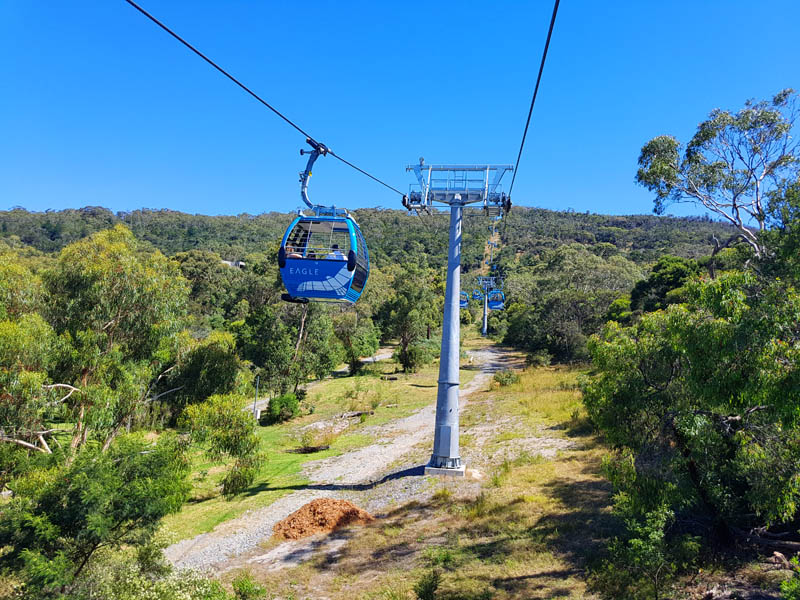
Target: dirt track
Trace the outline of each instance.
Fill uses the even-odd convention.
[[[166,557],[178,568],[196,568],[223,571],[239,562],[235,557],[250,553],[271,537],[273,525],[313,499],[327,497],[347,498],[373,512],[391,505],[411,500],[426,484],[422,470],[425,456],[411,456],[418,446],[432,443],[435,407],[433,403],[410,416],[375,428],[375,437],[386,441],[313,463],[306,473],[311,482],[306,488],[285,496],[268,506],[221,524],[212,531],[172,545],[165,550]],[[472,352],[473,363],[481,370],[461,391],[462,405],[471,393],[487,386],[492,374],[510,364],[509,356],[496,347]],[[301,544],[287,542],[284,549],[275,548],[266,560],[281,563],[280,556],[286,558],[295,550],[289,546]],[[413,458],[414,465],[408,468],[392,469],[392,465]]]

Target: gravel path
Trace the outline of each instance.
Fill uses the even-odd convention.
[[[311,500],[318,498],[337,497],[351,500],[373,513],[392,504],[400,504],[413,498],[424,488],[429,486],[420,466],[430,448],[422,450],[421,446],[432,442],[435,407],[435,402],[408,417],[368,430],[378,439],[388,440],[338,456],[313,462],[305,473],[311,482],[306,488],[282,497],[270,505],[221,524],[212,531],[172,545],[165,550],[165,556],[177,568],[213,569],[221,572],[239,563],[234,557],[250,552],[270,538],[275,524]],[[461,388],[461,399],[465,401],[471,393],[486,386],[493,373],[510,365],[509,356],[499,349],[490,348],[471,352],[472,362],[480,367],[480,372],[466,385]],[[283,560],[304,556],[309,552],[307,546],[322,543],[318,541],[306,542],[282,544],[262,557],[271,564],[281,565]],[[406,461],[407,466],[387,470],[388,466]],[[262,562],[256,557],[249,560]]]

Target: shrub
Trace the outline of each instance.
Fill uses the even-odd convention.
[[[299,445],[297,451],[303,453],[310,453],[328,449],[340,435],[342,431],[330,426],[321,429],[313,427],[308,427],[293,436],[293,440]]]
[[[191,570],[171,571],[167,573],[153,573],[141,567],[129,552],[117,552],[111,553],[106,551],[96,565],[92,565],[85,575],[72,585],[69,595],[56,594],[60,600],[83,600],[89,598],[124,600],[234,600],[232,596],[226,592],[220,583],[209,578],[205,575]],[[22,596],[13,596],[20,599],[40,600],[45,597],[39,589],[32,589]]]
[[[519,383],[520,379],[520,375],[512,370],[503,370],[495,373],[492,379],[502,386],[506,386],[514,384]]]
[[[784,600],[800,600],[800,563],[796,557],[791,560],[791,562],[795,569],[791,578],[781,583],[781,590]]]
[[[435,593],[439,586],[440,582],[440,573],[436,570],[432,570],[422,575],[413,588],[418,600],[435,600]]]
[[[245,398],[235,395],[215,395],[202,404],[191,405],[187,408],[181,421],[191,429],[191,440],[204,445],[205,455],[214,460],[233,458],[235,462],[223,481],[223,494],[227,499],[245,490],[254,480],[263,458],[260,452],[260,440],[256,434],[256,426],[250,412],[242,410]]]
[[[800,461],[800,423],[797,418],[798,386],[800,379],[800,296],[795,289],[779,281],[764,281],[749,273],[727,273],[712,280],[686,283],[688,303],[668,306],[665,310],[645,314],[630,328],[611,322],[590,343],[596,376],[584,382],[584,403],[591,419],[611,444],[632,453],[638,480],[650,482],[646,488],[638,486],[626,491],[633,496],[642,496],[645,490],[658,489],[671,510],[680,511],[689,506],[709,523],[711,532],[721,544],[732,545],[737,531],[788,523],[797,518],[800,494],[797,482],[797,466]]]
[[[464,515],[467,520],[473,520],[485,517],[489,510],[489,500],[487,495],[482,491],[464,510]]]
[[[435,567],[438,566],[449,570],[456,566],[457,560],[456,553],[452,548],[439,546],[425,548],[423,554],[424,558],[430,565]]]
[[[260,600],[266,597],[266,588],[256,583],[253,579],[251,574],[247,572],[243,572],[236,577],[232,582],[232,586],[237,600]]]
[[[254,481],[261,463],[261,455],[243,458],[238,459],[227,473],[222,482],[222,493],[225,498],[230,499],[246,490]]]
[[[543,367],[548,366],[551,364],[553,356],[545,350],[539,350],[531,353],[526,356],[526,366],[533,367]]]
[[[300,411],[298,398],[293,394],[290,393],[272,398],[269,401],[266,414],[263,414],[261,419],[264,424],[274,424],[287,421],[297,416]]]
[[[177,512],[186,498],[190,487],[186,479],[188,464],[185,455],[185,443],[174,435],[164,435],[153,445],[136,434],[119,437],[106,453],[93,447],[78,453],[71,464],[46,470],[33,469],[26,477],[17,479],[13,485],[14,496],[4,504],[0,521],[0,545],[3,549],[2,568],[12,570],[37,599],[60,597],[59,589],[74,584],[86,568],[90,568],[99,551],[110,551],[128,545],[142,545],[151,539],[164,516]]]
[[[433,501],[437,504],[444,505],[449,504],[453,496],[452,492],[449,488],[445,487],[439,487],[433,495]]]
[[[594,573],[593,584],[606,598],[618,598],[623,597],[660,599],[665,588],[676,573],[686,570],[695,560],[699,547],[696,539],[689,536],[679,536],[669,539],[667,532],[674,518],[672,511],[663,505],[642,515],[634,516],[635,508],[624,496],[618,496],[615,512],[625,519],[626,532],[622,538],[614,538],[609,547],[611,557]]]
[[[405,350],[401,348],[396,352],[395,357],[402,366],[405,372],[414,372],[423,366],[431,362],[438,357],[440,349],[438,340],[421,340],[411,343]]]

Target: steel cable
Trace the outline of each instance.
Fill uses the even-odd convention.
[[[274,113],[292,127],[314,143],[319,144],[313,136],[307,132],[244,84],[168,27],[163,23],[132,0],[124,0],[130,5],[214,68]],[[325,146],[328,153],[347,165],[398,194],[403,195],[399,190],[388,184],[338,155]]]
[[[509,196],[511,195],[516,177],[527,134],[535,102],[537,97],[545,63],[550,42],[559,5],[560,0],[555,0],[553,11],[547,36],[540,65],[533,95],[522,138],[518,155],[509,190]]]

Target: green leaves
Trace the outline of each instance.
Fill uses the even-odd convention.
[[[357,373],[362,368],[361,358],[373,355],[379,349],[379,338],[378,331],[370,317],[366,316],[360,316],[356,311],[347,311],[337,315],[334,324],[335,337],[342,346],[345,358],[348,363],[351,374]]]
[[[586,343],[588,336],[596,332],[602,325],[610,305],[622,293],[627,291],[642,276],[642,272],[634,263],[619,255],[597,256],[580,244],[570,244],[542,253],[534,266],[509,275],[506,286],[507,293],[517,301],[510,304],[505,312],[508,322],[508,328],[503,341],[522,347],[531,352],[547,351],[561,362],[587,359]]]
[[[132,234],[121,225],[68,246],[62,251],[55,268],[46,274],[45,279],[49,297],[49,312],[56,331],[68,333],[74,338],[84,331],[93,333],[92,345],[104,347],[116,346],[132,358],[146,358],[155,351],[162,337],[179,331],[184,313],[188,288],[176,265],[159,252],[143,253]]]
[[[15,568],[42,598],[56,596],[61,586],[70,586],[100,547],[119,547],[149,539],[163,515],[178,511],[188,493],[189,487],[186,480],[188,465],[184,455],[185,444],[174,436],[164,435],[155,443],[146,442],[139,436],[124,436],[107,453],[93,447],[80,452],[71,464],[46,471],[35,471],[13,485],[16,496],[3,507],[0,522],[0,545],[7,546],[9,550],[0,557],[0,565]]]
[[[769,102],[748,101],[738,113],[717,109],[711,112],[708,119],[699,124],[695,134],[683,151],[678,141],[670,136],[658,136],[642,147],[636,181],[654,193],[654,211],[661,215],[672,202],[690,202],[698,204],[736,226],[740,236],[750,247],[757,258],[765,254],[764,244],[750,227],[755,223],[763,232],[767,222],[766,199],[786,181],[795,181],[800,171],[798,144],[791,135],[792,126],[800,112],[797,93],[788,89],[780,92]]]
[[[39,308],[41,300],[41,280],[27,268],[21,264],[13,253],[0,251],[0,319],[18,317],[25,313],[33,312]]]
[[[269,389],[284,391],[288,388],[289,365],[291,364],[295,346],[294,336],[287,325],[278,316],[275,309],[267,306],[263,306],[251,312],[244,322],[235,326],[234,330],[237,338],[237,348],[241,357],[252,362],[255,366],[261,369],[263,383]]]
[[[438,324],[441,315],[440,300],[435,293],[433,282],[433,275],[429,270],[411,266],[406,272],[396,274],[396,295],[384,304],[379,312],[378,317],[384,338],[398,337],[400,344],[398,355],[404,370],[412,370],[421,365],[425,355],[418,349],[412,349],[423,337],[427,337],[429,331]]]
[[[679,491],[670,501],[678,505],[690,503],[714,517],[742,527],[786,521],[794,517],[800,494],[797,466],[800,462],[800,423],[798,419],[800,362],[800,294],[778,282],[766,283],[749,274],[731,273],[710,281],[695,281],[687,284],[687,304],[669,306],[666,310],[643,315],[639,322],[627,328],[610,322],[601,335],[591,339],[590,349],[598,375],[585,384],[584,399],[591,417],[615,445],[632,450],[636,458],[637,476],[649,476],[677,482]]]
[[[254,480],[262,459],[259,452],[260,442],[255,432],[256,421],[250,412],[242,410],[248,399],[234,394],[212,396],[204,403],[188,406],[181,421],[190,431],[192,439],[205,447],[207,455],[214,460],[220,460],[228,457],[236,459],[223,482],[223,495],[230,497],[245,490]]]
[[[665,201],[670,197],[679,181],[679,143],[673,136],[658,136],[646,144],[642,149],[638,160],[639,168],[636,177],[637,182],[656,194],[656,214],[662,214],[666,207]]]
[[[675,256],[666,255],[661,257],[653,267],[651,273],[647,279],[637,282],[631,293],[630,304],[632,309],[650,312],[655,310],[664,308],[670,303],[668,297],[669,293],[679,289],[688,281],[699,274],[699,268],[696,261]]]

